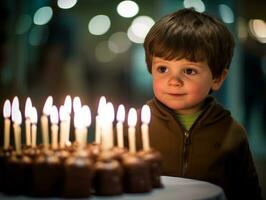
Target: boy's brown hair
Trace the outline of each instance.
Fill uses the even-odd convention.
[[[167,60],[180,59],[185,58],[191,61],[207,61],[212,73],[213,78],[218,78],[224,69],[229,69],[233,54],[234,45],[234,40],[232,35],[225,25],[217,19],[206,14],[198,12],[192,9],[182,9],[166,16],[157,21],[153,27],[151,28],[144,41],[144,46],[148,70],[151,74],[152,58],[155,57],[159,57]]]

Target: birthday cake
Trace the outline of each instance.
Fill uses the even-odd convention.
[[[21,195],[38,197],[86,198],[92,195],[107,196],[120,195],[124,193],[143,193],[150,192],[154,188],[162,187],[160,178],[162,163],[162,158],[160,153],[150,147],[147,137],[147,132],[148,122],[144,120],[146,128],[141,129],[146,132],[143,138],[145,146],[142,150],[136,151],[135,141],[136,111],[131,109],[128,116],[134,120],[128,123],[129,148],[124,146],[123,127],[121,128],[122,122],[125,120],[118,116],[116,129],[113,128],[114,112],[111,104],[104,102],[104,107],[100,108],[96,121],[95,142],[87,144],[87,128],[84,123],[78,123],[86,118],[83,112],[84,110],[88,111],[88,107],[83,110],[81,106],[78,114],[75,113],[74,119],[75,127],[75,141],[70,141],[69,136],[70,132],[69,125],[60,123],[60,127],[56,127],[59,120],[51,116],[50,122],[53,126],[46,128],[48,119],[41,121],[42,144],[37,144],[36,139],[37,131],[30,128],[30,132],[25,131],[26,145],[22,144],[20,135],[25,133],[19,128],[22,121],[21,116],[13,120],[13,128],[11,131],[14,135],[14,147],[10,145],[9,138],[10,133],[8,120],[10,116],[5,106],[11,106],[5,103],[4,110],[5,123],[4,142],[4,147],[0,149],[0,192],[10,195]],[[19,116],[19,110],[13,100],[12,104],[12,115]],[[65,118],[62,117],[61,122],[70,122],[70,114]],[[37,119],[31,121],[30,125],[34,124],[36,127]],[[112,115],[106,117],[107,113],[113,113]],[[116,143],[114,140],[114,134],[116,134]],[[51,136],[51,143],[48,137]],[[37,116],[37,112],[33,115]]]

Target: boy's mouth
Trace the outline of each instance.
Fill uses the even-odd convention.
[[[168,93],[169,96],[178,97],[186,95],[187,94],[181,93]]]

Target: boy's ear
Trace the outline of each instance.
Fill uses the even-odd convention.
[[[213,91],[215,91],[219,90],[227,76],[228,72],[228,69],[224,69],[221,75],[219,76],[221,77],[214,78],[212,88]]]

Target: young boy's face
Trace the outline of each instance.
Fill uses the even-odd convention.
[[[200,110],[203,102],[209,93],[211,89],[215,91],[219,89],[224,79],[213,79],[212,74],[207,62],[194,62],[184,59],[177,60],[173,60],[169,61],[158,57],[153,57],[152,68],[153,88],[156,98],[164,104],[175,111],[180,114],[189,114],[194,113]]]

